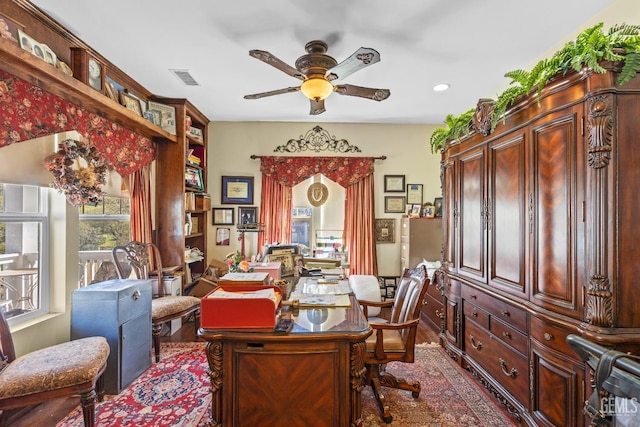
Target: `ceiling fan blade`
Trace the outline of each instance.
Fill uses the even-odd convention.
[[[380,55],[376,50],[369,48],[361,47],[350,56],[327,71],[326,76],[328,80],[343,79],[348,76],[361,69],[374,64],[380,61]]]
[[[271,91],[253,94],[247,95],[244,96],[244,99],[257,99],[270,96],[287,93],[299,91],[301,87],[297,86],[299,87],[290,87]]]
[[[318,115],[326,111],[325,108],[323,99],[313,100],[315,99],[310,99],[310,115]]]
[[[262,61],[286,73],[287,74],[300,80],[304,80],[304,75],[299,71],[293,67],[287,64],[267,51],[257,50],[250,50],[249,54],[253,57]]]
[[[378,101],[386,100],[390,95],[390,91],[387,89],[381,89],[371,88],[345,84],[345,85],[334,85],[334,91],[342,95],[346,95],[366,98]]]

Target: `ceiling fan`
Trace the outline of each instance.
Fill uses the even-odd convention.
[[[346,84],[334,85],[330,82],[337,79],[342,79],[365,67],[372,65],[380,61],[380,55],[376,50],[362,47],[340,63],[327,54],[328,46],[325,42],[318,40],[312,40],[305,45],[306,54],[297,59],[294,68],[268,52],[260,50],[250,50],[250,55],[282,71],[291,76],[303,81],[300,86],[291,87],[243,96],[247,99],[257,99],[269,96],[300,91],[310,99],[310,115],[317,115],[325,112],[324,99],[334,92],[344,95],[355,96],[380,101],[388,98],[390,94],[389,89],[377,89]]]

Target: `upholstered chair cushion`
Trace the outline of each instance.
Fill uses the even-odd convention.
[[[396,353],[394,352],[403,353],[406,351],[406,347],[399,330],[382,330],[383,336],[383,345],[385,353]],[[366,341],[366,350],[369,352],[374,352],[377,340],[376,339],[376,332],[368,337]]]
[[[103,337],[89,337],[64,343],[32,352],[17,358],[6,367],[0,374],[0,399],[24,396],[37,393],[65,388],[84,383],[94,380],[101,368],[105,365],[110,352],[107,340]]]
[[[156,298],[152,300],[152,319],[158,319],[180,311],[185,310],[200,304],[200,299],[192,296],[164,296],[166,297]]]

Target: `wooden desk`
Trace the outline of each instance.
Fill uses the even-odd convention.
[[[278,425],[297,426],[361,426],[361,391],[364,386],[365,369],[363,359],[366,339],[372,332],[355,298],[351,296],[351,307],[301,309],[291,313],[296,325],[289,334],[210,330],[199,329],[199,335],[207,341],[206,352],[210,370],[212,397],[212,415],[211,426],[233,427]]]

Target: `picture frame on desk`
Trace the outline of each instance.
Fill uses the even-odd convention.
[[[401,193],[405,191],[405,175],[384,175],[384,192],[399,192]]]
[[[405,202],[406,198],[403,196],[385,196],[385,213],[405,213]]]
[[[381,219],[377,218],[375,221],[375,237],[377,243],[395,243],[395,219]]]
[[[288,253],[288,254],[283,253],[281,254],[272,254],[274,253],[268,255],[268,262],[281,262],[281,277],[286,277],[294,275],[294,261],[293,254]]]
[[[222,176],[221,201],[222,204],[253,204],[254,186],[254,178],[245,176]]]
[[[213,225],[234,225],[234,208],[212,208],[212,217]]]

